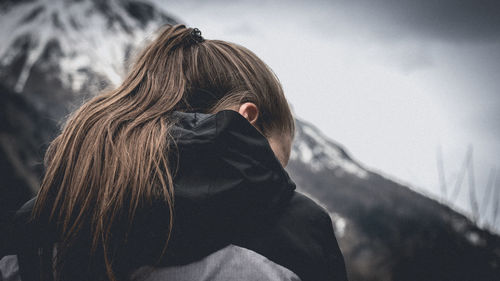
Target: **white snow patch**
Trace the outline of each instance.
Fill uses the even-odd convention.
[[[335,235],[336,233],[337,238],[340,238],[344,236],[345,235],[345,231],[347,224],[347,220],[341,216],[337,213],[333,212],[330,212],[330,216],[334,225]]]
[[[485,245],[486,243],[482,237],[481,238],[480,234],[474,231],[470,231],[466,233],[465,236],[469,242],[476,246],[481,245]]]
[[[344,172],[356,175],[361,178],[365,178],[368,176],[368,172],[358,164],[350,159],[345,157],[341,151],[339,146],[329,139],[318,130],[310,125],[299,120],[298,125],[300,127],[294,144],[294,148],[291,155],[291,159],[298,160],[309,165],[313,171],[319,171],[325,169],[335,170],[336,176],[342,176]]]

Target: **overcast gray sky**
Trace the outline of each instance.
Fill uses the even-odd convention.
[[[242,44],[252,50],[273,68],[282,82],[288,98],[294,107],[296,115],[318,126],[324,133],[345,146],[353,157],[371,169],[437,198],[440,196],[436,160],[437,146],[441,145],[447,180],[453,186],[469,144],[473,146],[476,184],[481,202],[491,168],[500,169],[500,1],[412,1],[406,0],[316,1],[157,1],[157,3],[189,25],[200,29],[206,38],[227,40]],[[468,194],[465,187],[454,207],[469,211]],[[490,205],[483,217],[490,218],[493,209]]]

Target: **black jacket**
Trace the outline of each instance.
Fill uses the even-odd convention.
[[[306,196],[294,190],[295,185],[274,154],[268,142],[248,121],[235,111],[225,110],[215,114],[186,113],[176,112],[172,115],[178,121],[171,131],[176,140],[178,160],[174,183],[175,193],[175,208],[173,233],[161,265],[166,266],[189,264],[231,244],[251,250],[288,269],[305,281],[338,280],[347,280],[344,261],[335,237],[331,220],[328,212]],[[36,249],[47,244],[46,234],[41,230],[26,225],[25,221],[33,205],[33,199],[18,211],[14,242],[3,254],[20,254],[21,273],[25,281],[34,277],[26,277],[39,266],[37,255],[44,253]],[[155,222],[165,215],[162,208],[144,210],[136,226],[138,243],[144,252],[137,258],[147,264],[149,251],[158,248],[155,244],[160,242],[163,237]]]

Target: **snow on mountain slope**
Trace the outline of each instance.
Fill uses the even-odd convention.
[[[48,76],[51,81],[50,86],[62,88],[64,93],[83,94],[93,93],[107,85],[119,83],[127,66],[127,62],[133,51],[163,24],[176,22],[172,17],[162,12],[150,3],[139,1],[61,0],[38,0],[36,1],[6,1],[0,7],[0,37],[2,41],[0,45],[0,77],[5,85],[19,93],[26,92],[36,95],[40,85],[32,85],[39,81],[34,75],[41,72]],[[47,109],[43,104],[36,107]]]
[[[365,178],[369,175],[366,169],[352,159],[341,146],[327,137],[313,125],[299,119],[296,119],[296,133],[293,145],[293,149],[291,155],[292,160],[300,161],[309,165],[313,171],[318,171],[323,169],[332,170],[334,171],[335,175],[341,177],[345,173],[349,173],[357,176],[361,178]]]

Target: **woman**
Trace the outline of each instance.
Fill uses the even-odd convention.
[[[17,238],[9,252],[17,254],[22,280],[259,280],[346,280],[343,258],[337,244],[329,214],[307,197],[295,191],[295,186],[284,169],[289,158],[294,131],[294,121],[280,83],[271,70],[254,54],[242,46],[218,40],[205,40],[198,30],[176,25],[163,28],[155,40],[144,49],[121,85],[88,101],[70,116],[61,133],[51,144],[46,154],[46,170],[38,196],[18,211],[13,235]],[[3,260],[3,276],[16,276],[15,259]],[[14,269],[8,272],[4,269],[9,265]]]

